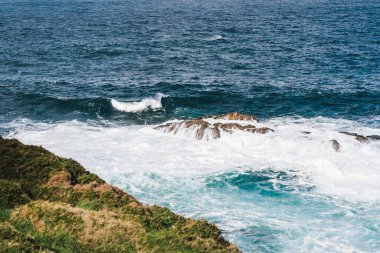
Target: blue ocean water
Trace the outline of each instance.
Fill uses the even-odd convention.
[[[362,1],[300,0],[235,0],[160,0],[156,1],[102,0],[38,0],[34,1],[2,0],[0,4],[0,133],[8,137],[16,137],[27,143],[42,145],[62,155],[73,157],[112,183],[127,190],[145,202],[164,205],[179,213],[196,218],[206,218],[223,229],[225,237],[234,242],[245,252],[380,252],[380,147],[378,143],[362,145],[338,133],[343,130],[369,134],[380,134],[380,2],[375,0]],[[154,132],[150,126],[170,120],[190,118],[233,111],[252,114],[285,134],[266,138],[238,136],[207,143]],[[330,150],[324,139],[337,138],[343,145],[339,155]],[[315,133],[308,142],[294,132],[311,129]]]

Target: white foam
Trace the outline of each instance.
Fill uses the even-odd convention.
[[[136,102],[121,102],[115,99],[111,99],[111,103],[113,107],[117,110],[124,112],[141,112],[150,109],[154,110],[162,108],[162,106],[161,99],[166,96],[165,95],[161,93],[157,93],[155,97],[153,98],[146,98],[140,101]]]
[[[351,121],[326,119],[326,118],[303,119],[277,118],[262,123],[276,130],[274,133],[262,135],[249,133],[240,131],[230,135],[224,135],[220,139],[208,141],[198,141],[185,135],[181,136],[170,135],[153,129],[152,126],[92,126],[88,124],[73,122],[67,122],[54,125],[45,124],[33,124],[33,129],[25,128],[25,122],[14,122],[15,131],[11,135],[26,143],[42,145],[60,155],[74,158],[96,173],[109,179],[120,174],[131,173],[155,173],[164,177],[175,177],[190,178],[228,171],[232,169],[243,170],[249,169],[258,170],[270,168],[282,171],[295,171],[299,177],[298,184],[316,185],[315,193],[339,197],[351,200],[380,201],[380,158],[380,142],[373,142],[366,144],[359,143],[351,136],[344,135],[338,132],[345,130],[366,134],[380,134],[380,129],[368,128]],[[329,142],[330,139],[337,139],[341,145],[341,151],[336,153]],[[312,131],[308,136],[301,131]]]
[[[361,144],[351,136],[342,135],[339,131],[350,131],[362,134],[380,134],[380,129],[366,127],[355,122],[322,118],[306,119],[276,118],[262,123],[277,131],[267,135],[255,134],[238,131],[215,140],[199,141],[188,135],[172,135],[155,130],[150,126],[117,126],[103,123],[98,125],[74,121],[55,124],[36,123],[26,120],[16,121],[0,127],[16,129],[7,137],[16,137],[25,143],[41,145],[62,156],[73,158],[109,182],[123,188],[143,201],[168,206],[174,211],[189,217],[204,218],[220,227],[227,239],[237,243],[242,250],[248,252],[277,251],[288,252],[373,252],[380,243],[378,235],[380,192],[379,182],[380,178],[380,142]],[[285,173],[296,180],[272,179],[274,189],[277,181],[282,181],[297,190],[285,193],[279,198],[257,191],[247,191],[227,181],[225,175],[240,176],[250,170],[265,172],[268,168]],[[335,152],[328,141],[333,138],[337,139],[342,145],[340,152]],[[223,187],[206,185],[208,179],[220,179]],[[301,191],[310,186],[314,186],[311,191]],[[309,136],[300,132],[311,131]]]
[[[214,35],[207,40],[212,41],[223,39],[223,36],[221,35],[215,34],[217,35]]]

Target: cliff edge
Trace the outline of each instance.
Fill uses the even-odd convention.
[[[228,242],[221,235],[221,231],[215,226],[204,220],[195,220],[178,215],[163,207],[146,205],[142,204],[135,198],[119,189],[108,184],[97,176],[87,171],[78,163],[73,160],[59,157],[41,147],[25,145],[15,139],[3,139],[0,135],[0,252],[239,252],[235,245]]]

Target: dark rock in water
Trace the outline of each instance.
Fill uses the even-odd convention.
[[[256,133],[265,134],[270,132],[274,132],[274,130],[270,128],[266,127],[261,127],[263,128],[256,128],[255,131],[252,132]]]
[[[343,131],[339,132],[346,135],[354,136],[358,136],[356,135],[358,134],[349,132]]]
[[[354,133],[343,131],[344,132],[340,132],[340,133],[351,136],[354,136],[356,140],[362,143],[367,143],[371,141],[380,141],[380,136],[378,135],[372,135],[366,136],[360,135],[356,133]]]
[[[214,116],[210,115],[197,119],[180,121],[176,122],[171,122],[156,126],[154,129],[163,131],[167,133],[177,134],[181,129],[190,129],[195,130],[195,137],[200,140],[206,138],[216,139],[221,137],[221,131],[231,133],[235,130],[239,130],[248,132],[255,133],[265,134],[270,132],[274,132],[274,130],[267,127],[258,128],[251,124],[247,125],[242,125],[235,122],[231,123],[219,122],[214,123],[210,123],[205,120],[210,119],[216,119],[236,121],[258,121],[254,116],[250,115],[246,115],[235,113],[231,113],[227,114],[219,115]]]
[[[301,131],[301,133],[309,135],[307,134],[311,134],[311,132],[309,131]]]
[[[221,129],[226,131],[234,129],[245,130],[247,131],[251,131],[255,129],[255,126],[251,125],[248,125],[244,126],[237,123],[214,123],[213,126]]]
[[[337,140],[333,139],[329,141],[333,148],[336,152],[339,152],[340,150],[341,145],[340,144]]]
[[[258,128],[252,125],[246,125],[244,126],[237,123],[215,123],[212,125],[216,128],[218,128],[226,132],[232,133],[231,132],[231,130],[236,129],[249,132],[256,133],[265,134],[269,132],[274,132],[274,130],[266,127]]]
[[[211,125],[211,124],[201,119],[196,119],[192,120],[188,120],[177,122],[173,122],[160,125],[155,127],[154,129],[163,131],[169,133],[177,134],[179,130],[183,128],[188,129],[196,129],[196,134],[195,134],[197,139],[203,139],[206,130],[210,129],[213,133],[212,135],[215,139],[220,137],[220,133],[219,130],[215,130]]]
[[[370,140],[366,137],[361,135],[357,135],[355,138],[356,140],[362,143],[368,143],[369,141]]]
[[[196,134],[196,138],[198,139],[202,139],[204,135],[206,129],[210,127],[210,125],[208,122],[199,119],[188,121],[183,121],[185,128],[189,128],[196,127],[197,129]]]
[[[212,137],[213,139],[217,139],[220,138],[221,134],[220,136],[220,129],[216,127],[215,127],[211,129],[212,133]]]
[[[340,132],[340,133],[351,136],[354,136],[356,140],[362,143],[365,143],[369,141],[368,138],[362,135],[360,135],[356,133],[347,132],[343,131],[344,132]]]
[[[367,137],[367,138],[373,141],[380,141],[380,136],[378,135],[370,135],[365,137]]]
[[[242,114],[235,112],[231,113],[230,113],[218,115],[207,115],[202,118],[205,119],[210,119],[208,118],[217,119],[230,120],[247,121],[254,121],[259,122],[259,121],[256,117],[252,115],[248,115]]]

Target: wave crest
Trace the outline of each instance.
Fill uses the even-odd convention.
[[[111,103],[114,109],[124,112],[131,112],[133,113],[145,111],[149,109],[154,110],[160,109],[162,108],[162,104],[161,99],[167,96],[161,93],[157,93],[155,97],[153,98],[146,98],[140,101],[136,102],[121,102],[115,99],[111,99]]]
[[[222,35],[217,34],[215,35],[214,35],[207,40],[211,41],[214,41],[224,39]]]

